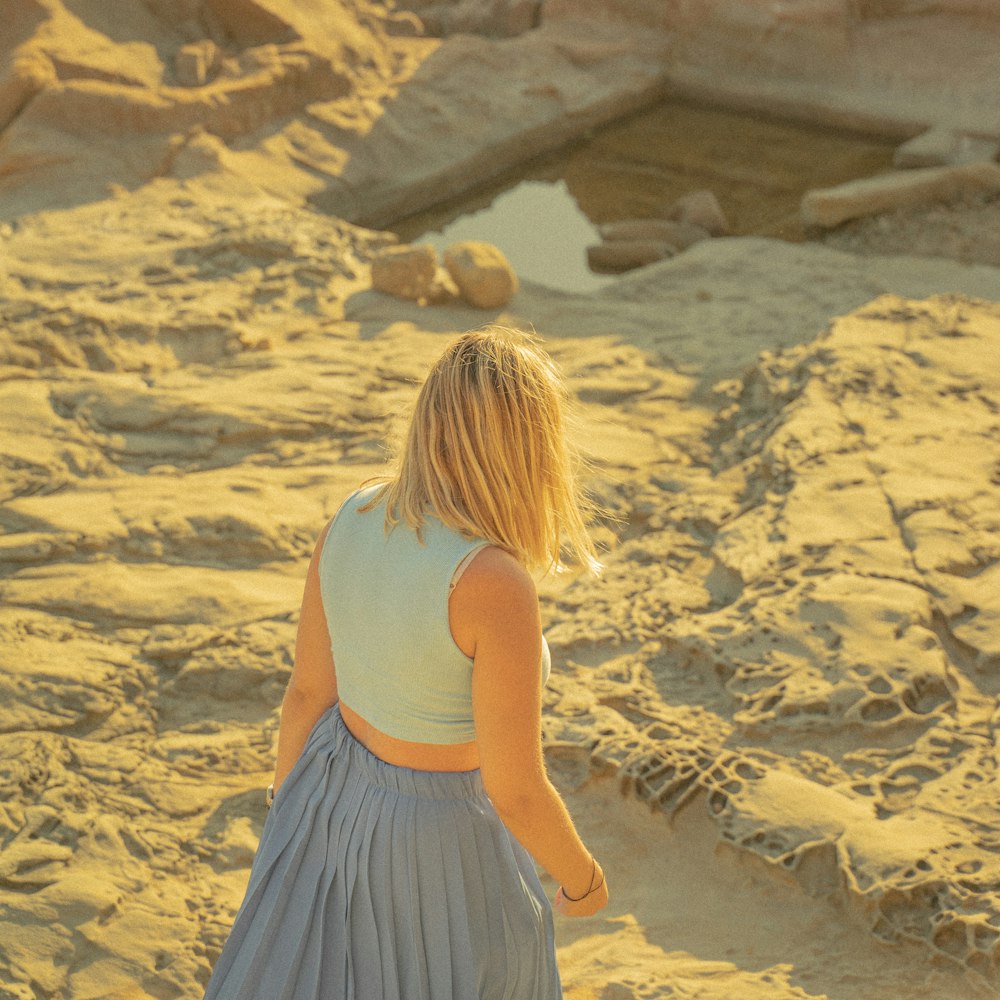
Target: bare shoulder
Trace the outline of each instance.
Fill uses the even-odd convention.
[[[488,597],[498,600],[536,600],[536,588],[530,573],[512,554],[498,547],[490,545],[478,552],[459,581],[456,590],[463,589],[467,595],[479,598]]]
[[[466,655],[473,656],[484,648],[482,644],[510,643],[523,632],[530,637],[540,629],[540,613],[534,581],[525,567],[511,554],[497,547],[490,546],[481,550],[474,558],[459,580],[449,602],[449,620],[453,638]]]

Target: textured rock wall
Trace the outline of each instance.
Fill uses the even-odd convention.
[[[661,481],[655,474],[631,501],[630,531],[636,534],[614,553],[601,580],[561,594],[548,636],[558,655],[576,667],[548,703],[553,754],[569,768],[611,770],[632,793],[671,814],[690,804],[716,816],[724,840],[786,872],[812,894],[839,893],[884,941],[918,940],[937,954],[993,978],[1000,956],[997,837],[1000,832],[994,801],[1000,554],[996,434],[999,428],[1000,308],[952,297],[921,303],[886,296],[834,323],[828,335],[790,351],[765,356],[741,378],[718,386],[732,401],[706,435],[707,454]],[[641,413],[643,393],[638,390],[624,408]]]

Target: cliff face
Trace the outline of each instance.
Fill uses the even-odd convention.
[[[0,73],[0,213],[9,219],[34,208],[73,204],[106,196],[111,184],[132,189],[156,177],[184,177],[208,171],[243,178],[287,200],[315,199],[326,210],[354,219],[386,221],[573,137],[585,128],[646,101],[662,76],[661,42],[631,29],[537,31],[499,43],[464,35],[448,41],[412,35],[423,26],[374,3],[319,0],[291,5],[271,0],[219,0],[130,5],[120,14],[100,4],[77,6],[34,0],[19,7],[12,31],[5,35]]]
[[[271,193],[359,222],[382,225],[484,180],[647,102],[665,90],[908,137],[934,125],[977,136],[1000,138],[1000,116],[992,99],[997,82],[999,15],[993,5],[972,2],[873,4],[836,0],[615,4],[554,0],[537,7],[516,3],[412,4],[413,10],[393,10],[366,0],[314,0],[294,5],[268,0],[169,0],[112,10],[105,5],[33,0],[17,5],[0,51],[0,217],[12,218],[34,208],[69,205],[106,196],[109,184],[133,188],[156,177],[185,177],[208,171],[243,178]]]

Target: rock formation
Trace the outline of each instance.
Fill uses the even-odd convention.
[[[509,263],[499,249],[489,244],[476,241],[463,241],[446,248],[444,255],[445,266],[463,298],[472,305],[484,309],[493,309],[505,306],[518,290],[518,279]]]
[[[437,256],[433,247],[425,244],[417,246],[394,246],[383,249],[373,257],[371,265],[372,286],[375,290],[417,301],[426,300],[429,295],[437,273]]]
[[[944,126],[938,126],[923,132],[899,146],[894,157],[894,165],[900,169],[962,165],[970,163],[995,161],[1000,150],[1000,143],[995,139],[985,139],[959,132]]]
[[[666,259],[711,236],[721,236],[730,233],[729,223],[718,200],[711,191],[699,190],[682,196],[664,210],[665,219],[645,219],[623,220],[602,225],[599,230],[604,242],[587,248],[588,263],[592,270],[601,273],[619,273]]]
[[[603,239],[609,242],[621,242],[635,240],[648,240],[666,243],[676,251],[681,251],[711,236],[708,230],[696,224],[656,219],[634,219],[602,224],[598,229]]]
[[[664,240],[646,239],[619,239],[588,247],[587,252],[588,266],[594,271],[600,273],[620,273],[663,260],[673,256],[676,250],[670,243]]]
[[[809,191],[802,199],[801,216],[805,225],[831,228],[851,219],[929,203],[956,200],[970,194],[1000,192],[1000,166],[989,162],[974,162],[960,166],[930,167],[896,172],[846,183],[831,189]]]
[[[573,298],[526,287],[516,299],[521,321],[532,320],[571,380],[593,489],[622,521],[594,529],[610,546],[598,581],[551,581],[542,586],[543,614],[557,669],[546,695],[546,751],[553,774],[575,797],[586,835],[616,874],[616,905],[605,928],[628,967],[568,943],[562,957],[569,991],[597,981],[642,995],[678,980],[790,1000],[830,993],[802,928],[756,940],[754,970],[704,961],[707,921],[739,949],[758,924],[702,915],[701,943],[685,936],[692,904],[716,877],[730,908],[741,868],[708,852],[679,870],[675,858],[720,838],[738,857],[760,859],[747,899],[797,886],[790,913],[815,905],[846,907],[885,941],[913,940],[957,969],[992,970],[988,697],[995,604],[991,581],[992,383],[980,360],[996,352],[997,310],[963,299],[877,301],[814,341],[823,317],[875,294],[878,268],[826,249],[721,238],[625,279],[607,296]],[[448,332],[479,317],[372,295],[366,266],[390,239],[239,188],[161,181],[129,196],[21,220],[3,233],[2,464],[0,766],[14,795],[0,812],[0,985],[15,996],[28,983],[63,996],[197,994],[227,932],[254,850],[305,565],[318,530],[354,484],[383,468],[383,443]],[[827,918],[862,982],[881,982],[887,970],[915,996],[955,988],[949,972],[870,950],[868,932]],[[669,950],[638,940],[634,921],[672,921],[674,892],[689,899]],[[609,782],[674,819],[678,841],[616,797],[605,804]],[[870,833],[888,821],[905,853],[888,853]],[[651,872],[666,864],[654,901],[643,896]],[[777,335],[787,345],[743,369]]]

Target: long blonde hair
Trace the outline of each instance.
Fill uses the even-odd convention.
[[[579,562],[594,572],[599,566],[585,520],[595,509],[579,487],[576,470],[580,460],[567,446],[563,413],[569,397],[562,379],[534,336],[502,327],[490,326],[464,334],[448,347],[432,368],[419,393],[395,474],[380,480],[382,487],[360,510],[370,510],[384,498],[386,531],[402,521],[419,533],[428,514],[466,535],[483,538],[511,553],[530,569],[559,569],[568,562]]]

